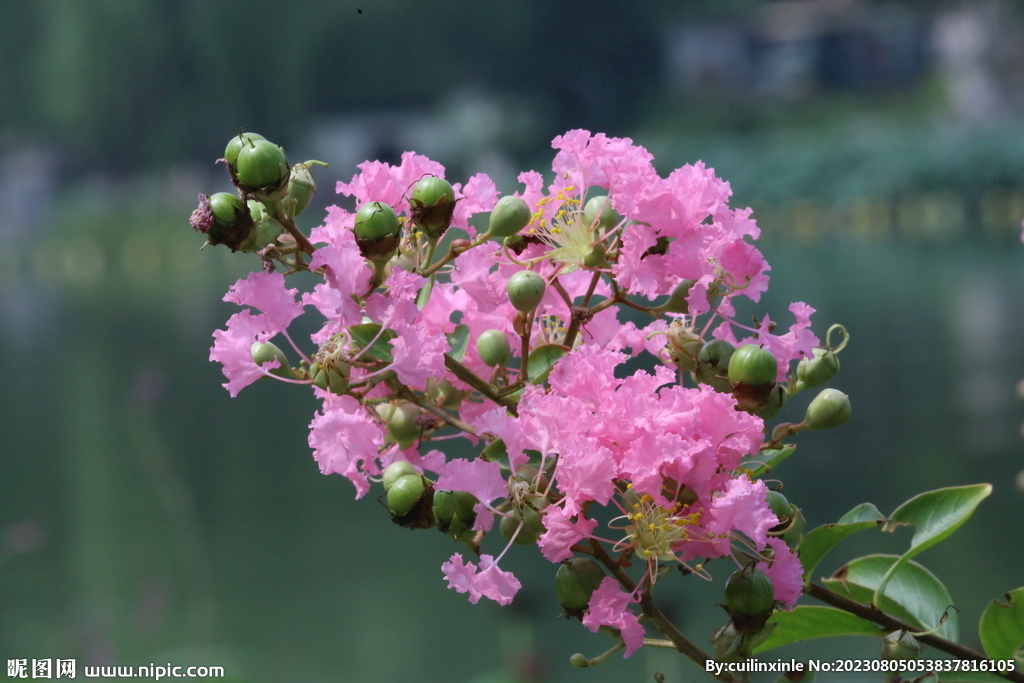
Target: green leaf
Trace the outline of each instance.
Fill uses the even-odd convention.
[[[455,360],[461,362],[468,347],[470,332],[470,328],[464,324],[459,324],[451,334],[446,335],[450,348],[449,355]]]
[[[750,469],[749,476],[752,479],[770,472],[772,468],[776,467],[796,450],[796,445],[786,445],[780,448],[768,449],[763,451],[756,457],[764,461]]]
[[[832,591],[861,603],[870,603],[881,582],[892,573],[881,604],[873,603],[880,609],[925,631],[935,628],[953,602],[946,588],[928,569],[913,561],[903,562],[903,558],[893,555],[870,555],[856,559],[845,565],[824,581],[824,585]],[[956,610],[949,610],[947,618],[939,629],[939,635],[955,642],[958,638],[958,622]],[[892,566],[898,566],[897,570],[891,573]]]
[[[531,384],[541,384],[545,381],[556,362],[569,352],[569,347],[556,344],[549,344],[536,347],[530,352],[527,365],[528,377]]]
[[[892,574],[898,570],[901,564],[923,551],[947,538],[969,518],[982,500],[991,494],[992,487],[989,483],[945,488],[919,494],[899,506],[890,516],[883,530],[892,532],[897,526],[908,525],[915,527],[910,549],[893,565],[888,574],[879,584],[872,599],[872,604],[877,604]]]
[[[435,274],[432,273],[428,278],[427,281],[423,287],[419,292],[417,296],[416,305],[419,310],[423,310],[429,301],[435,282]]]
[[[979,634],[986,655],[994,660],[1012,659],[1024,645],[1024,586],[1005,594],[1006,603],[996,600],[989,604],[982,615],[979,625]]]
[[[388,363],[393,362],[391,341],[398,335],[392,330],[386,329],[378,336],[381,326],[375,322],[349,326],[348,330],[357,346],[362,350],[373,341],[373,345],[363,354]]]
[[[510,467],[506,445],[502,439],[496,439],[490,443],[481,451],[480,456],[483,460],[491,462],[496,462],[500,464],[503,469],[508,470]]]
[[[776,623],[777,627],[765,642],[755,648],[753,653],[758,654],[777,647],[820,637],[862,635],[879,637],[885,634],[881,627],[861,617],[839,609],[823,606],[799,606],[788,612],[777,612],[770,618],[768,623]]]
[[[805,583],[809,581],[813,571],[828,552],[846,538],[865,529],[876,527],[886,521],[874,505],[867,502],[854,508],[840,519],[837,523],[824,525],[809,531],[796,548],[805,572],[803,576]]]

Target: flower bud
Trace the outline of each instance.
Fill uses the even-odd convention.
[[[255,194],[260,199],[279,199],[285,193],[290,175],[290,168],[283,149],[268,140],[245,140],[237,154],[236,167],[238,181],[244,189]]]
[[[531,213],[529,205],[521,198],[509,195],[498,200],[490,215],[487,236],[495,238],[505,238],[515,235],[531,221]]]
[[[409,475],[420,475],[420,472],[409,462],[402,460],[395,460],[384,470],[382,481],[385,491],[389,490],[394,482],[402,476]]]
[[[408,474],[397,478],[388,489],[386,495],[387,506],[391,514],[392,521],[401,526],[417,529],[430,528],[436,524],[432,509],[433,491],[432,483],[422,475],[416,474]]]
[[[434,403],[442,405],[445,408],[451,410],[458,410],[461,405],[463,400],[468,396],[470,392],[456,389],[448,379],[443,379],[439,381],[434,378],[428,378],[426,384],[428,398]]]
[[[574,556],[562,562],[556,574],[555,583],[556,594],[560,603],[565,611],[572,617],[581,618],[588,606],[593,593],[598,588],[605,577],[604,570],[591,558]]]
[[[695,371],[697,358],[704,345],[704,341],[699,336],[696,331],[684,325],[678,320],[672,322],[666,334],[668,342],[667,350],[671,359],[676,366],[685,371]]]
[[[753,344],[747,344],[736,350],[730,360],[728,371],[728,379],[733,384],[744,383],[753,386],[760,386],[775,383],[778,368],[776,359],[772,353],[761,345]]]
[[[322,162],[311,161],[293,165],[287,188],[287,199],[293,201],[293,207],[289,214],[293,217],[300,215],[310,204],[317,189],[316,184],[311,172],[311,165],[316,164],[327,165]]]
[[[271,374],[280,377],[291,378],[295,377],[294,372],[287,358],[281,349],[272,343],[254,342],[251,346],[250,352],[255,363],[260,366],[273,360],[277,360],[280,364],[277,368],[268,370]]]
[[[398,235],[401,227],[393,208],[388,204],[381,202],[368,202],[361,207],[356,214],[354,232],[358,238],[369,240],[375,240]]]
[[[735,350],[732,344],[724,340],[713,340],[702,347],[697,357],[696,368],[693,374],[696,381],[712,386],[717,392],[728,393],[732,390],[727,379],[730,360]]]
[[[606,231],[618,225],[622,221],[622,216],[612,207],[612,203],[609,197],[601,195],[595,195],[588,200],[584,207],[583,214],[583,219],[586,226]]]
[[[509,279],[506,289],[512,305],[518,310],[525,313],[534,310],[540,303],[544,295],[546,287],[543,278],[533,271],[525,270],[516,273]]]
[[[570,665],[575,668],[586,668],[589,666],[589,662],[588,658],[584,655],[580,653],[574,653],[570,658]]]
[[[529,504],[524,504],[521,510],[515,509],[512,516],[502,518],[500,525],[500,531],[507,542],[516,534],[514,544],[529,545],[535,543],[546,530],[544,525],[542,513]],[[538,503],[544,505],[540,497],[536,497]],[[523,526],[516,535],[521,522]]]
[[[838,372],[840,365],[838,358],[834,352],[830,349],[818,347],[813,349],[814,358],[809,359],[805,358],[799,362],[796,373],[798,382],[797,386],[798,390],[817,387],[827,382]]]
[[[925,648],[911,633],[902,630],[889,632],[881,639],[881,658],[887,660],[911,660],[918,659]]]
[[[737,631],[741,633],[753,633],[761,630],[774,608],[775,601],[773,584],[767,574],[750,564],[734,573],[727,582],[725,590],[725,606],[731,617]]]
[[[459,540],[467,535],[476,519],[476,513],[473,507],[480,501],[469,492],[439,490],[434,492],[433,505],[433,513],[436,519],[439,531],[447,534],[455,540]]]
[[[835,389],[829,388],[821,391],[809,405],[803,423],[806,428],[818,430],[830,429],[842,425],[850,419],[852,410],[849,398],[846,394]]]
[[[452,185],[442,178],[434,176],[428,176],[419,180],[415,185],[410,199],[411,209],[411,218],[414,225],[419,228],[430,237],[436,238],[443,234],[450,225],[455,205],[455,197]]]
[[[780,492],[773,490],[768,490],[766,501],[771,512],[779,519],[779,523],[788,525],[790,519],[791,509],[791,505],[784,495]]]
[[[509,340],[505,332],[495,329],[490,329],[481,333],[476,342],[476,350],[482,361],[489,367],[504,366],[511,357],[511,348]]]
[[[229,167],[231,168],[233,173],[236,172],[237,161],[239,153],[245,144],[259,140],[265,140],[264,136],[251,132],[243,132],[231,138],[225,149],[224,158]]]
[[[284,226],[268,212],[267,208],[263,203],[256,200],[248,200],[247,205],[256,227],[256,233],[252,241],[245,246],[245,251],[256,252],[277,241],[278,237],[285,232]]]

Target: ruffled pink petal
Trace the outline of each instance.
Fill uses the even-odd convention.
[[[476,604],[481,597],[487,597],[503,605],[509,604],[522,585],[511,573],[499,569],[490,555],[482,555],[479,569],[471,562],[465,563],[460,553],[455,553],[448,562],[442,564],[442,569],[450,587],[460,593],[469,593],[469,602]]]

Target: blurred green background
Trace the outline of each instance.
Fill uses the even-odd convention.
[[[567,666],[573,651],[595,656],[611,642],[557,616],[552,567],[531,550],[512,551],[505,561],[525,585],[512,606],[474,605],[445,586],[439,566],[455,549],[443,536],[394,527],[372,495],[357,503],[346,479],[320,476],[305,439],[315,400],[300,389],[261,382],[231,400],[208,353],[212,334],[236,308],[220,300],[229,285],[259,263],[224,249],[205,249],[187,224],[197,194],[230,189],[217,159],[229,137],[244,125],[286,146],[292,160],[323,158],[318,204],[300,219],[311,229],[364,158],[392,161],[409,148],[442,161],[454,181],[485,170],[509,193],[520,170],[550,168],[549,139],[573,127],[630,137],[653,152],[662,171],[701,159],[733,184],[735,206],[751,206],[764,231],[762,247],[773,267],[771,291],[750,313],[787,323],[789,301],[814,305],[817,334],[839,321],[853,334],[834,385],[852,395],[855,419],[834,433],[800,435],[800,450],[778,473],[812,526],[834,520],[856,504],[871,500],[886,514],[918,491],[949,485],[992,481],[995,493],[951,540],[917,558],[947,583],[960,611],[962,641],[977,648],[976,622],[987,602],[1024,583],[1024,498],[1013,483],[1024,464],[1014,386],[1024,374],[1024,249],[1019,240],[1024,198],[1024,21],[1017,4],[832,0],[589,3],[374,0],[341,1],[31,0],[0,3],[0,321],[5,370],[0,379],[0,658],[77,658],[78,665],[167,663],[225,666],[229,680],[250,682],[417,681],[501,682],[654,680],[705,680],[698,668],[666,651],[645,651],[583,671]],[[678,577],[661,589],[666,610],[700,645],[725,616],[715,607],[721,586]],[[819,569],[825,574],[859,553],[903,551],[911,532],[856,536]],[[785,657],[876,656],[875,641],[850,639],[778,650]],[[810,397],[800,396],[781,418],[796,421]]]

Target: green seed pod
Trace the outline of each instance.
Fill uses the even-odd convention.
[[[562,562],[556,574],[555,583],[556,594],[561,605],[570,616],[581,618],[583,613],[587,608],[593,593],[599,587],[606,575],[598,564],[590,558],[574,556]]]
[[[525,270],[516,273],[509,279],[506,289],[512,305],[518,310],[525,313],[534,310],[540,303],[544,295],[546,287],[543,278],[533,271]]]
[[[266,140],[251,140],[242,145],[237,157],[236,165],[238,181],[247,190],[256,194],[259,199],[277,199],[285,192],[290,175],[290,168],[284,152],[282,148]]]
[[[688,303],[686,298],[695,283],[695,280],[689,279],[682,279],[675,287],[671,293],[668,300],[662,307],[665,311],[670,312],[684,314],[688,314],[689,310]]]
[[[835,389],[828,388],[821,391],[808,407],[803,424],[809,429],[822,430],[829,429],[840,426],[850,419],[852,410],[849,398],[846,394]]]
[[[242,148],[246,143],[253,142],[257,140],[266,140],[263,136],[255,133],[245,132],[231,138],[226,147],[224,155],[224,159],[234,172],[235,171],[239,154]]]
[[[519,466],[515,471],[514,476],[517,480],[530,483],[532,492],[533,491],[542,493],[547,490],[549,483],[547,476],[531,465],[525,464]]]
[[[583,214],[583,220],[585,225],[592,226],[603,231],[607,231],[616,226],[621,222],[622,216],[612,208],[612,202],[607,196],[599,195],[595,195],[588,200],[584,207]]]
[[[249,247],[256,236],[257,228],[245,203],[235,195],[227,193],[217,193],[209,197],[200,194],[200,206],[192,215],[191,222],[194,228],[207,235],[208,244],[224,244],[234,251],[243,250]]]
[[[529,545],[535,543],[546,530],[543,521],[543,514],[529,505],[524,505],[522,511],[514,510],[512,517],[503,517],[500,524],[500,530],[506,541],[510,540],[522,521],[523,526],[516,536],[514,543],[522,545]]]
[[[911,633],[902,630],[889,632],[881,639],[881,658],[885,660],[911,660],[918,659],[925,648]]]
[[[780,520],[780,524],[788,524],[791,512],[791,505],[784,495],[777,491],[769,490],[767,496],[767,502],[769,507],[773,514]]]
[[[488,236],[494,238],[505,238],[515,235],[531,221],[531,213],[529,205],[521,198],[509,195],[499,199],[490,215],[488,231]]]
[[[418,529],[423,528],[432,528],[435,524],[435,519],[432,511],[433,489],[432,483],[424,477],[417,474],[398,477],[391,485],[386,494],[387,507],[391,513],[392,521],[401,526]]]
[[[356,215],[354,230],[357,237],[368,240],[376,240],[388,237],[397,237],[401,228],[399,221],[392,207],[382,202],[369,202],[360,207]]]
[[[712,386],[716,391],[723,393],[729,393],[731,389],[727,378],[730,360],[735,350],[732,344],[724,340],[713,340],[702,347],[697,357],[696,368],[693,374],[694,378],[701,383]]]
[[[259,367],[273,360],[279,361],[280,365],[275,369],[268,370],[270,373],[276,376],[288,378],[294,378],[295,376],[287,358],[281,349],[271,343],[254,342],[251,346],[250,351],[254,361]]]
[[[490,329],[481,333],[476,342],[476,350],[482,361],[489,367],[504,366],[511,357],[512,352],[509,340],[505,332],[495,329]]]
[[[245,251],[256,252],[276,242],[278,237],[285,232],[284,226],[275,218],[271,216],[267,208],[263,203],[256,200],[248,200],[247,205],[256,227],[256,233],[254,238],[246,247]]]
[[[777,362],[774,356],[768,349],[756,344],[748,344],[741,347],[734,352],[729,362],[728,379],[733,384],[744,383],[756,387],[775,383],[778,369]]]
[[[582,262],[585,267],[590,268],[609,268],[610,264],[607,259],[607,249],[603,242],[597,242],[592,247],[590,252],[584,257]]]
[[[751,564],[734,573],[728,580],[725,590],[725,606],[731,615],[738,615],[749,618],[770,614],[774,607],[774,590],[771,580],[763,571],[756,569]],[[737,630],[743,631],[737,623]]]
[[[802,359],[797,366],[797,386],[798,390],[817,387],[829,381],[838,372],[840,365],[839,360],[835,353],[829,349],[819,347],[813,349],[814,358],[810,359]]]
[[[389,490],[394,482],[399,478],[406,475],[414,475],[419,476],[420,472],[409,462],[402,460],[396,460],[389,465],[384,471],[382,481],[385,491]]]
[[[455,205],[455,197],[452,185],[442,178],[434,176],[428,176],[419,180],[414,187],[410,200],[411,208],[411,217],[413,224],[429,236],[435,238],[443,234],[450,225]]]
[[[469,492],[439,490],[434,492],[433,505],[433,513],[436,519],[439,531],[448,534],[455,540],[460,540],[467,535],[476,519],[476,513],[473,508],[480,501]]]
[[[780,384],[773,387],[768,394],[765,404],[761,407],[750,410],[750,412],[766,421],[776,416],[786,404],[788,399],[788,395],[784,386]]]

